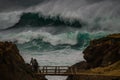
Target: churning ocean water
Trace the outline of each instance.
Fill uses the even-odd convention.
[[[0,15],[0,40],[5,41],[11,41],[15,43],[18,47],[20,51],[21,54],[25,60],[28,64],[31,58],[31,57],[36,58],[38,61],[40,66],[58,66],[56,65],[65,66],[70,66],[74,64],[83,60],[83,56],[82,51],[88,46],[90,41],[94,39],[97,39],[113,33],[118,33],[120,30],[120,9],[119,0],[45,0],[40,3],[40,4],[33,6],[31,6],[26,9],[9,11],[10,12],[1,12]],[[48,79],[51,80],[65,80],[66,77],[54,77],[54,78],[49,76]]]

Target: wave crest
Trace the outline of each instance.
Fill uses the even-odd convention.
[[[48,16],[44,16],[38,13],[23,13],[21,16],[19,21],[17,22],[19,23],[17,23],[13,26],[6,29],[18,28],[19,27],[24,27],[28,26],[35,27],[48,26],[52,26],[57,27],[55,26],[60,26],[67,27],[65,26],[69,27],[67,26],[72,27],[78,27],[78,28],[82,27],[82,23],[78,20],[73,19],[75,20],[64,19],[62,18],[58,15],[54,17],[49,16],[51,15]]]
[[[108,33],[103,32],[93,33],[88,33],[86,32],[82,33],[77,31],[75,32],[62,33],[57,35],[53,35],[47,32],[41,32],[43,31],[35,32],[30,31],[26,32],[22,32],[17,34],[12,35],[14,34],[9,34],[6,36],[1,37],[2,40],[12,41],[21,46],[21,49],[23,45],[25,49],[29,49],[31,50],[32,48],[36,50],[44,50],[48,49],[48,50],[50,49],[51,50],[67,48],[82,49],[83,49],[89,45],[90,40],[102,37],[108,34]]]

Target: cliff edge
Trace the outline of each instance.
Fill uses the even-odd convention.
[[[112,34],[114,35],[110,35],[106,37],[96,40],[91,41],[89,46],[83,51],[84,57],[84,58],[89,65],[88,65],[89,67],[87,68],[93,68],[101,66],[107,66],[116,62],[120,60],[120,34]]]
[[[29,64],[26,64],[22,57],[19,53],[19,50],[18,50],[16,45],[11,42],[0,42],[0,80],[46,80],[44,76],[42,76],[38,77],[34,75]]]
[[[120,34],[111,34],[113,35],[109,35],[105,37],[91,41],[89,46],[83,51],[85,61],[80,62],[72,66],[73,67],[77,67],[79,72],[82,73],[84,73],[86,75],[91,75],[89,74],[95,75],[99,75],[94,77],[96,78],[93,78],[93,76],[80,76],[82,77],[78,76],[76,77],[74,76],[69,76],[67,80],[73,80],[73,77],[77,80],[115,80],[113,79],[112,75],[113,76],[116,76],[117,79],[115,79],[116,80],[120,80]],[[108,76],[106,79],[105,76]],[[100,74],[101,76],[101,77],[99,76]]]

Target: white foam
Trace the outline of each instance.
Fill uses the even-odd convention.
[[[66,80],[67,76],[47,76],[45,77],[49,80]]]
[[[0,29],[5,29],[9,27],[11,27],[17,23],[19,21],[21,13],[23,12],[20,11],[16,11],[12,12],[4,12],[0,13]]]
[[[70,66],[74,64],[83,60],[84,60],[83,57],[82,51],[69,49],[62,49],[64,50],[60,50],[45,52],[37,52],[27,51],[21,50],[21,54],[23,57],[25,61],[29,63],[31,58],[31,57],[36,58],[39,63],[39,66],[62,66],[60,65],[65,66]],[[46,76],[47,79],[52,80],[66,80],[67,77],[65,76]]]
[[[64,49],[60,50],[46,52],[36,52],[38,51],[34,52],[24,50],[20,50],[22,51],[21,54],[24,58],[26,62],[29,62],[31,58],[32,57],[36,58],[38,61],[41,67],[42,66],[60,66],[61,65],[66,66],[70,66],[80,61],[84,60],[83,57],[83,56],[82,52],[78,50],[68,49]]]
[[[75,32],[63,33],[55,35],[52,35],[51,33],[40,31],[24,31],[26,32],[22,32],[15,34],[17,33],[11,33],[10,35],[10,33],[6,35],[2,36],[2,40],[9,40],[14,42],[14,41],[19,43],[23,43],[28,42],[34,39],[42,39],[43,41],[51,43],[52,45],[63,44],[69,44],[73,45],[77,43],[77,36],[78,32],[73,33]]]
[[[120,31],[120,26],[119,28],[120,24],[119,22],[120,18],[120,13],[119,15],[120,10],[120,6],[118,1],[108,0],[97,1],[95,2],[96,1],[91,1],[91,2],[87,0],[51,0],[47,2],[46,2],[35,7],[32,7],[25,11],[38,12],[39,12],[43,14],[44,15],[49,15],[54,16],[59,15],[63,18],[69,18],[70,20],[77,19],[86,23],[88,23],[88,24],[87,28],[84,29],[94,29],[94,27],[99,27],[99,25],[101,30],[107,30],[105,29],[109,30]]]

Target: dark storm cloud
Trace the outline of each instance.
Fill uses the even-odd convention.
[[[0,11],[10,10],[14,9],[12,10],[16,9],[20,9],[25,8],[36,5],[46,0],[0,0]]]
[[[92,3],[100,2],[105,1],[110,1],[115,2],[117,2],[115,1],[120,2],[120,0],[86,0],[87,2]]]
[[[40,2],[49,1],[51,0],[0,0],[0,12],[4,11],[8,11],[15,10],[28,8],[28,7],[36,5],[42,3]],[[110,1],[117,2],[115,1],[120,2],[120,0],[85,0],[89,3],[94,3],[104,1]],[[70,0],[68,0],[68,1],[69,1]]]

